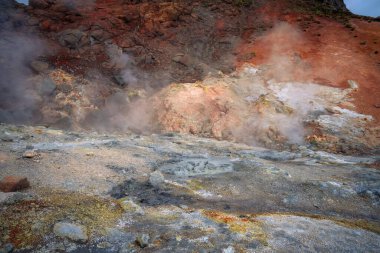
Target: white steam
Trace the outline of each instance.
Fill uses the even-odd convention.
[[[21,34],[13,32],[1,32],[0,35],[0,116],[0,122],[25,123],[27,122],[32,123],[38,121],[39,102],[41,99],[37,93],[33,84],[29,79],[33,74],[29,66],[32,61],[43,53],[44,44],[41,40],[30,35]]]

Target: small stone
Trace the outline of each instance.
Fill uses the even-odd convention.
[[[134,212],[138,214],[144,214],[144,212],[142,208],[131,200],[130,200],[126,197],[118,200],[120,204],[124,211],[129,212]]]
[[[104,249],[112,247],[112,244],[108,242],[104,241],[106,242],[101,242],[97,244],[97,248],[102,249]]]
[[[58,222],[60,223],[55,224],[53,230],[55,234],[56,235],[62,238],[66,238],[76,242],[84,243],[88,241],[87,230],[84,226],[79,225],[70,223],[62,222]]]
[[[154,171],[156,172],[151,173],[149,179],[149,183],[153,186],[158,188],[159,187],[163,185],[165,181],[164,175],[159,171]]]
[[[28,158],[28,159],[36,157],[38,154],[35,150],[28,150],[26,151],[25,151],[22,157],[24,158]]]
[[[13,252],[14,248],[13,244],[9,243],[5,244],[3,248],[5,251],[6,252],[8,253]]]
[[[4,134],[3,133],[0,137],[1,140],[5,142],[13,142],[14,138],[10,135]]]
[[[125,87],[129,85],[128,84],[123,77],[124,76],[119,75],[115,75],[114,78],[114,80],[117,84],[118,85],[121,87]]]
[[[83,38],[85,37],[85,33],[78,29],[68,29],[64,31],[63,31],[60,36],[59,39],[59,43],[63,46],[72,49],[78,49],[85,45],[86,43],[86,38],[84,41]]]
[[[149,235],[145,234],[143,234],[141,235],[136,238],[136,242],[138,245],[139,246],[142,248],[144,248],[148,246],[149,245],[149,241],[150,239]]]
[[[1,182],[0,180],[0,190],[4,192],[13,192],[24,189],[29,187],[30,185],[26,177],[10,176],[5,176]]]
[[[32,61],[30,65],[30,66],[32,69],[33,70],[37,73],[43,73],[47,72],[47,71],[49,68],[49,64],[45,62],[41,61]]]
[[[178,54],[172,58],[172,61],[176,63],[180,64],[184,66],[189,66],[190,62],[189,64],[189,60],[185,55],[181,54]]]
[[[221,252],[226,253],[235,253],[235,251],[234,247],[230,246],[227,248],[222,250],[224,251]]]

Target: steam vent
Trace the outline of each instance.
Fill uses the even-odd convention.
[[[0,0],[0,253],[137,253],[141,252],[182,253],[341,253],[380,253],[380,16],[379,0],[114,0]]]

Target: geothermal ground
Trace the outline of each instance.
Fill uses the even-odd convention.
[[[380,24],[378,19],[353,15],[346,10],[342,1],[294,0],[268,1],[211,1],[31,0],[29,7],[10,0],[2,0],[0,4],[0,252],[224,252],[380,252]]]
[[[133,134],[115,135],[106,135],[66,132],[40,127],[19,127],[2,125],[1,129],[6,135],[2,136],[1,151],[0,176],[13,175],[27,177],[31,183],[31,189],[25,192],[2,193],[1,226],[1,239],[26,252],[133,252],[137,251],[160,252],[333,252],[377,252],[380,246],[379,195],[380,174],[376,166],[376,156],[349,156],[335,155],[301,146],[292,152],[270,150],[246,145],[200,138],[189,135],[173,134],[142,136]],[[68,227],[56,228],[61,223]]]

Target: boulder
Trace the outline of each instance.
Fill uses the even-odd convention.
[[[128,84],[125,80],[122,75],[118,74],[116,76],[115,74],[113,78],[117,85],[121,86],[119,87],[124,87],[128,86]]]
[[[32,61],[30,64],[30,66],[32,69],[33,70],[37,73],[43,73],[47,72],[47,71],[49,68],[49,64],[45,62],[41,61],[39,61],[35,60],[37,61]]]
[[[149,183],[153,186],[157,188],[161,187],[164,184],[165,180],[164,176],[160,171],[156,171],[152,173],[151,172],[149,179]]]
[[[104,31],[105,30],[98,29],[97,30],[91,31],[90,35],[93,40],[100,42],[102,42],[110,38],[112,36],[109,33]]]
[[[68,29],[64,31],[63,31],[59,37],[59,43],[63,46],[72,49],[77,49],[85,45],[86,43],[86,38],[85,40],[86,35],[85,33],[77,29]]]
[[[55,235],[62,238],[66,238],[71,240],[75,242],[84,243],[88,241],[87,229],[83,226],[76,224],[64,222],[60,222],[55,224],[53,230]]]
[[[143,234],[138,236],[137,235],[136,242],[141,248],[144,248],[148,246],[149,244],[150,236],[146,234]]]
[[[0,190],[4,192],[13,192],[27,188],[31,185],[30,184],[26,177],[12,176],[6,176],[0,182]]]
[[[14,248],[13,244],[9,243],[5,244],[4,246],[0,248],[0,253],[9,253],[13,252]]]
[[[31,159],[29,158],[33,158],[39,155],[38,154],[35,150],[26,150],[23,154],[23,158],[27,158]]]

